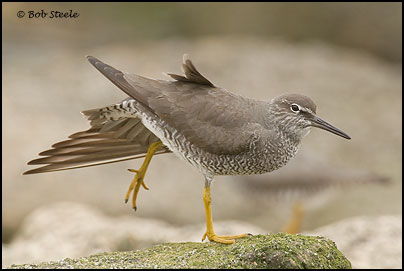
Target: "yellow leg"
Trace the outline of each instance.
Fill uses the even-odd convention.
[[[292,217],[289,223],[284,227],[283,232],[294,234],[299,233],[301,230],[301,226],[304,214],[304,211],[302,203],[298,201],[294,205],[292,213]]]
[[[245,234],[226,236],[217,236],[214,231],[213,226],[212,214],[210,205],[211,203],[210,187],[209,186],[205,186],[203,196],[205,208],[206,216],[207,230],[205,234],[203,235],[202,240],[203,241],[206,237],[211,241],[217,242],[225,244],[231,244],[235,242],[234,238],[235,239],[245,237],[249,236],[247,235],[249,234]]]
[[[136,211],[137,208],[136,203],[137,196],[141,185],[143,188],[147,190],[149,189],[144,182],[144,177],[147,169],[152,157],[156,151],[157,150],[163,145],[161,141],[158,142],[155,142],[150,145],[147,152],[145,159],[140,169],[139,170],[129,169],[128,170],[132,172],[135,172],[136,174],[130,185],[125,197],[125,203],[127,203],[130,196],[130,194],[133,190],[132,205],[133,209]]]

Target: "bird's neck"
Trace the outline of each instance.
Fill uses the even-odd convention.
[[[278,130],[281,135],[281,137],[286,138],[293,144],[298,145],[300,145],[301,142],[304,137],[310,132],[310,128],[300,129],[299,129],[297,133],[296,130],[294,127],[278,127]]]

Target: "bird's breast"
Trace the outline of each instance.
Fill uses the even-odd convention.
[[[290,159],[294,157],[298,150],[299,145],[292,141],[284,140],[281,144],[276,142],[272,142],[260,147],[259,146],[246,152],[235,155],[208,155],[199,162],[204,168],[214,175],[247,175],[267,173],[275,170],[287,164]]]

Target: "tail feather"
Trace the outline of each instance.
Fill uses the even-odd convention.
[[[161,140],[147,129],[137,117],[122,111],[118,104],[102,108],[83,111],[82,113],[90,120],[91,128],[85,131],[80,131],[69,136],[69,139],[53,144],[51,149],[44,151],[38,154],[43,157],[28,162],[28,165],[42,165],[41,167],[24,172],[24,174],[32,174],[92,166],[111,163],[144,157],[151,143]],[[155,153],[158,154],[170,152],[164,145]]]

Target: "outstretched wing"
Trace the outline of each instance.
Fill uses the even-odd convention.
[[[220,154],[235,154],[243,152],[248,149],[251,137],[255,129],[261,125],[262,121],[260,117],[265,105],[261,102],[242,97],[215,86],[208,80],[200,74],[190,60],[185,55],[183,64],[184,76],[168,74],[177,81],[156,80],[122,72],[110,66],[91,56],[87,57],[90,63],[94,66],[113,83],[139,103],[140,110],[144,110],[163,120],[174,129],[185,136],[185,138],[195,145],[211,153]]]
[[[55,171],[71,169],[116,162],[143,157],[147,151],[150,144],[160,140],[145,127],[138,118],[119,115],[119,111],[115,110],[119,105],[113,105],[108,107],[83,111],[82,113],[87,117],[91,125],[90,129],[70,135],[68,140],[54,144],[51,149],[41,152],[39,156],[46,156],[28,162],[29,165],[42,165],[42,167],[27,171],[23,174],[30,174]],[[165,146],[156,152],[156,154],[170,152]]]

